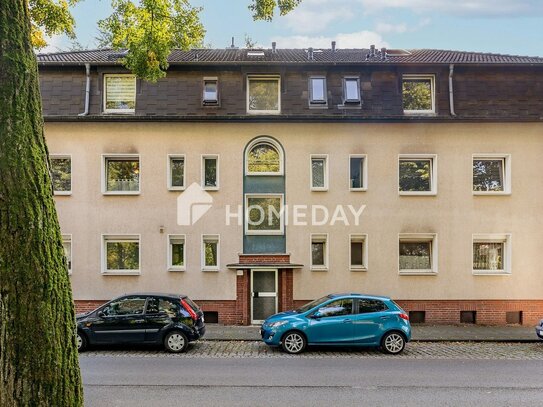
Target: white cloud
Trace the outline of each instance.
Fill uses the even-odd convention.
[[[276,41],[279,48],[304,48],[308,47],[321,48],[331,48],[331,41],[336,41],[337,47],[340,48],[369,48],[370,45],[376,45],[376,47],[389,47],[389,44],[378,33],[370,31],[359,31],[361,32],[345,33],[340,33],[334,36],[305,36],[301,35],[274,37],[271,41]]]
[[[301,4],[295,9],[284,17],[283,20],[286,24],[287,28],[296,33],[308,34],[320,32],[334,22],[339,20],[346,21],[355,17],[356,7],[354,10],[352,3],[348,4],[343,0],[303,0]]]
[[[406,23],[396,24],[383,23],[379,22],[380,23],[377,23],[375,28],[376,32],[381,33],[404,33],[408,31],[408,27]]]
[[[413,25],[409,25],[405,23],[397,23],[397,24],[382,22],[378,22],[375,27],[375,31],[381,34],[394,33],[398,33],[398,34],[417,31],[423,27],[427,26],[432,21],[428,18],[420,20],[417,24]]]
[[[59,52],[66,49],[67,43],[67,42],[64,36],[58,35],[54,35],[51,37],[47,37],[45,38],[47,42],[47,46],[37,52],[41,53],[54,53]]]
[[[543,14],[543,2],[540,0],[458,0],[454,1],[446,0],[356,0],[361,3],[365,12],[377,12],[389,8],[399,8],[410,9],[417,12],[434,11],[457,15],[461,15],[477,17],[491,17],[502,16],[506,17],[527,16],[537,14]]]

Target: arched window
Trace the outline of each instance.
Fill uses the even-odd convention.
[[[248,146],[246,160],[246,175],[283,175],[283,159],[281,150],[272,139],[257,139]]]

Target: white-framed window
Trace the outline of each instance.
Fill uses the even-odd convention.
[[[168,189],[174,191],[185,190],[185,155],[181,154],[169,154],[167,164],[168,177],[167,175],[168,183]]]
[[[472,239],[472,249],[473,253],[472,272],[475,275],[490,275],[511,274],[511,234],[506,233],[504,234],[473,234]]]
[[[65,255],[68,267],[68,274],[71,275],[72,273],[72,235],[70,234],[63,234],[62,236],[64,253]]]
[[[356,76],[348,76],[343,78],[343,86],[344,104],[359,104],[361,100],[360,85],[360,78]]]
[[[136,76],[129,74],[106,74],[104,77],[104,113],[135,113],[136,95]]]
[[[328,154],[312,154],[310,157],[310,163],[311,165],[310,170],[311,178],[310,183],[311,181],[310,189],[313,191],[327,191],[329,187],[328,157]]]
[[[245,233],[248,235],[284,235],[284,194],[245,194]]]
[[[328,234],[310,234],[310,269],[314,271],[324,271],[328,270],[328,264],[329,259],[328,248]]]
[[[473,181],[472,186],[473,195],[506,195],[511,194],[511,158],[510,154],[473,154],[472,159],[472,177]]]
[[[251,75],[247,77],[247,112],[250,114],[279,114],[281,110],[281,100],[280,95],[281,83],[279,76],[265,75]]]
[[[398,160],[398,177],[399,175],[398,190],[400,195],[437,195],[437,155],[433,154],[400,154]]]
[[[399,236],[399,273],[407,275],[430,275],[437,274],[438,270],[438,255],[437,234],[433,233],[401,233]]]
[[[349,157],[349,189],[352,191],[367,191],[367,156],[364,154],[351,154]]]
[[[185,253],[185,249],[186,235],[178,235],[168,234],[168,271],[186,271]]]
[[[368,253],[367,234],[352,234],[348,237],[350,238],[349,255],[349,262],[351,271],[366,271],[368,267]]]
[[[141,262],[140,235],[102,235],[102,274],[109,275],[139,275],[141,270]]]
[[[202,256],[201,261],[202,267],[202,271],[218,271],[220,263],[220,235],[202,235]]]
[[[61,154],[51,154],[50,157],[51,169],[51,173],[54,195],[72,195],[72,171],[71,164],[72,162],[71,155]]]
[[[436,113],[435,102],[435,75],[429,74],[407,74],[402,76],[402,98],[404,114],[432,114]]]
[[[326,77],[322,76],[313,76],[309,78],[309,102],[310,106],[315,106],[326,107],[327,103],[327,96]]]
[[[284,161],[282,148],[278,145],[276,141],[267,137],[260,137],[250,143],[246,149],[245,166],[245,174],[253,176],[279,176],[284,174]]]
[[[202,166],[201,170],[202,180],[202,188],[205,190],[219,190],[219,155],[202,155]]]
[[[104,154],[102,157],[102,193],[108,195],[136,195],[140,193],[140,183],[141,179],[140,166],[140,156],[136,154]]]
[[[217,105],[219,101],[218,77],[203,77],[203,94],[202,98],[204,105]]]

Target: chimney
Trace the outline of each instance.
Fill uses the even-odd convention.
[[[231,40],[231,47],[232,49],[236,48],[235,46],[234,37],[232,37]]]
[[[309,49],[308,47],[308,60],[314,60],[314,56],[313,49],[311,46]]]
[[[374,57],[375,55],[375,45],[370,45],[370,57]]]
[[[276,47],[276,42],[272,42],[272,53],[276,53],[277,52]]]
[[[336,51],[336,41],[333,41],[331,42],[332,52],[334,52]]]
[[[381,58],[382,60],[386,60],[387,58],[387,49],[386,47],[382,47],[381,50]]]

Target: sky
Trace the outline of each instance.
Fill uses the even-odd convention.
[[[543,0],[305,0],[292,12],[285,16],[276,16],[272,22],[253,21],[248,6],[250,0],[192,0],[191,4],[203,7],[201,18],[206,29],[205,44],[217,49],[229,46],[233,36],[237,46],[243,47],[246,34],[261,47],[270,48],[272,41],[276,41],[278,48],[329,47],[332,40],[336,40],[338,48],[367,48],[373,44],[380,47],[411,49],[428,48],[499,53],[532,56],[543,56]],[[111,14],[110,0],[82,0],[73,10],[79,44],[91,48],[96,48],[97,21]],[[70,48],[70,41],[62,37],[53,37],[45,52],[55,52]]]

